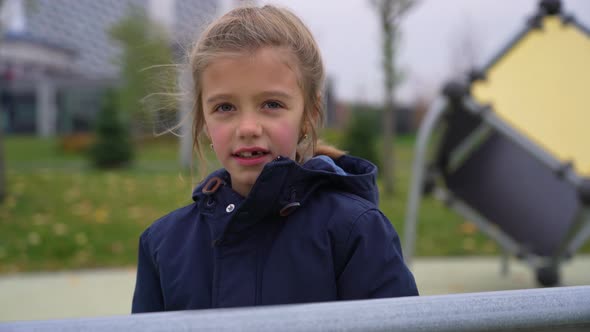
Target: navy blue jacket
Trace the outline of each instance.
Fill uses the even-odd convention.
[[[162,311],[311,302],[362,299],[419,295],[413,276],[403,261],[398,236],[388,219],[377,209],[376,167],[368,161],[349,156],[342,156],[335,162],[324,156],[312,158],[302,166],[287,158],[280,158],[266,165],[246,199],[231,189],[229,174],[224,170],[219,170],[210,175],[193,193],[194,203],[168,214],[151,225],[140,237],[137,277],[132,309],[132,313]]]

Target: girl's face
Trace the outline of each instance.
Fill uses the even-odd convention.
[[[304,108],[304,100],[289,52],[283,49],[267,47],[254,52],[217,58],[202,73],[202,105],[207,133],[211,140],[218,159],[231,176],[232,188],[241,195],[247,196],[265,164],[280,156],[295,159],[297,145],[301,132]]]

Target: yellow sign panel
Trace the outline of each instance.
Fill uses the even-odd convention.
[[[497,114],[516,129],[540,145],[557,158],[564,161],[573,161],[576,173],[590,177],[590,37],[572,24],[564,24],[559,17],[551,16],[545,18],[541,29],[533,29],[520,40],[486,72],[486,80],[475,82],[472,91],[474,98],[484,104],[491,104]]]

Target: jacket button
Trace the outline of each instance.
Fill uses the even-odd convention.
[[[234,204],[229,204],[226,208],[226,212],[229,213],[230,213],[234,210],[235,206]]]

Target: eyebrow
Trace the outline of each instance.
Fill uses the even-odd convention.
[[[264,91],[260,93],[255,96],[257,98],[274,97],[278,97],[286,99],[290,99],[289,100],[293,98],[292,94],[279,90],[270,90],[268,91]],[[206,101],[207,104],[211,104],[219,101],[224,100],[230,99],[234,97],[232,94],[226,94],[222,93],[220,94],[216,94],[208,98]]]
[[[208,98],[206,101],[207,104],[211,104],[221,100],[226,100],[231,98],[233,96],[229,94],[217,94]]]
[[[267,91],[264,91],[255,96],[258,97],[279,97],[287,99],[289,99],[293,98],[292,94],[289,93],[284,91],[278,90],[271,90]]]

